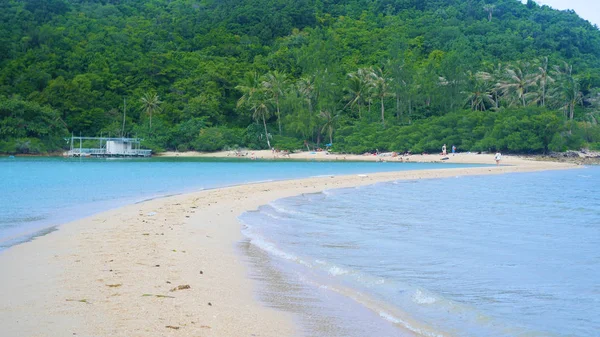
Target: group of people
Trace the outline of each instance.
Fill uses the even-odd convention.
[[[497,151],[494,157],[494,161],[495,160],[497,165],[499,165],[502,158],[500,151]],[[447,155],[447,149],[446,144],[443,144],[442,149],[442,155],[445,156]],[[452,145],[451,149],[453,157],[455,155],[456,151],[456,146],[454,145]]]
[[[447,150],[446,145],[445,143],[442,147],[442,155],[445,156],[447,155]],[[453,156],[455,155],[456,151],[456,146],[454,145],[452,145],[451,149]]]

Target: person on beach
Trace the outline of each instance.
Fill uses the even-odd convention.
[[[452,145],[452,151],[453,157],[455,155],[456,151],[456,146],[454,145]]]
[[[497,165],[499,165],[502,156],[500,152],[498,152],[500,151],[496,152],[495,157],[494,156]]]
[[[442,155],[446,156],[447,152],[446,145],[445,143],[442,147]]]

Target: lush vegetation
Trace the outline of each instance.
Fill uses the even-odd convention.
[[[540,152],[588,147],[600,149],[600,132],[597,123],[600,116],[600,30],[570,11],[556,11],[529,1],[526,5],[517,0],[296,0],[215,1],[211,0],[8,0],[0,3],[0,152],[11,153],[40,153],[59,150],[67,145],[63,138],[69,135],[134,135],[145,139],[145,146],[155,149],[214,151],[233,147],[298,149],[332,145],[334,150],[346,152],[385,151],[437,152],[443,143],[454,144],[462,151],[483,151]]]

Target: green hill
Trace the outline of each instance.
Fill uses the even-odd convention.
[[[152,149],[215,150],[231,147],[265,148],[271,146],[289,149],[320,146],[330,142],[337,151],[362,152],[376,149],[394,151],[438,151],[442,143],[455,144],[460,150],[530,152],[600,147],[599,113],[600,73],[600,30],[570,11],[559,11],[530,2],[525,5],[517,0],[382,0],[321,1],[317,0],[200,1],[196,0],[11,0],[0,2],[0,153],[57,151],[65,144],[62,138],[72,133],[86,135],[122,135],[123,113],[126,109],[125,134],[141,136]]]

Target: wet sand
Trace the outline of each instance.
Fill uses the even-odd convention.
[[[0,336],[294,336],[298,331],[290,314],[263,306],[255,296],[256,285],[235,248],[242,238],[237,217],[243,212],[280,198],[327,189],[364,185],[399,179],[420,179],[575,168],[568,164],[532,161],[515,157],[504,157],[503,163],[511,166],[392,172],[363,175],[337,176],[313,178],[236,186],[162,198],[126,206],[62,225],[54,232],[0,253],[0,299]],[[456,160],[450,155],[452,161],[493,164],[493,155],[456,156]],[[423,157],[423,161],[435,158]]]

